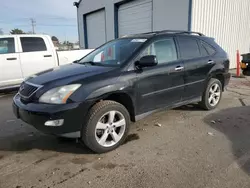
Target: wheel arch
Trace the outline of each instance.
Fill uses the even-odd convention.
[[[221,82],[222,86],[222,91],[224,91],[225,87],[225,77],[223,73],[224,72],[219,71],[218,72],[214,72],[210,73],[206,81],[205,87],[205,89],[211,78],[213,78],[217,79]]]
[[[93,99],[93,105],[92,103],[91,107],[95,105],[97,103],[103,100],[108,100],[117,102],[123,105],[128,111],[130,116],[130,120],[134,122],[135,122],[135,106],[131,95],[125,92],[119,91],[114,91],[102,95]]]
[[[129,94],[122,92],[116,92],[112,93],[106,96],[103,100],[111,100],[119,103],[123,105],[128,111],[129,112],[131,121],[135,122],[135,108],[134,103],[132,99]]]

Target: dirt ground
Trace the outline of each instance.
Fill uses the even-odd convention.
[[[114,151],[105,154],[97,155],[93,153],[73,140],[59,140],[53,137],[40,133],[30,126],[21,122],[14,117],[11,107],[13,94],[1,95],[0,100],[0,188],[33,188],[37,187],[56,188],[66,187],[85,188],[91,187],[96,188],[129,187],[168,188],[250,188],[250,79],[232,79],[229,86],[224,94],[220,106],[216,110],[208,112],[201,109],[196,105],[189,105],[179,108],[154,114],[132,125],[131,132],[125,144]],[[155,126],[158,122],[162,127]]]

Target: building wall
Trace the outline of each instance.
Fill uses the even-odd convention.
[[[183,30],[187,30],[188,28],[189,4],[190,0],[153,0],[153,31],[159,30],[174,29]],[[122,0],[83,0],[79,6],[77,14],[78,14],[78,25],[79,39],[81,48],[84,48],[84,34],[83,19],[83,15],[100,9],[105,8],[106,16],[106,35],[107,41],[111,40],[115,38],[115,34],[114,30],[115,26],[114,15],[115,11],[114,4],[120,2],[127,2]]]
[[[198,31],[203,33],[208,36],[214,37],[217,43],[221,45],[228,53],[231,61],[231,68],[236,68],[236,50],[239,49],[240,53],[244,53],[249,52],[250,42],[250,0],[192,0],[192,23],[191,27],[193,31]]]
[[[189,0],[153,0],[153,27],[154,31],[171,29],[176,30],[188,30],[188,26],[189,8]]]

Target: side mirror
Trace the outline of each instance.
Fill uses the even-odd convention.
[[[145,67],[149,67],[156,66],[158,63],[157,57],[154,55],[146,55],[148,56],[143,56],[136,64],[136,66],[141,67],[139,68]]]

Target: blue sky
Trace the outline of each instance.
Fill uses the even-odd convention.
[[[0,27],[6,35],[11,29],[15,28],[19,28],[26,32],[32,31],[31,23],[30,19],[32,18],[36,20],[35,33],[42,33],[57,36],[60,41],[68,40],[74,42],[78,40],[77,22],[76,13],[76,7],[73,6],[73,2],[78,0],[1,0],[0,7]]]

